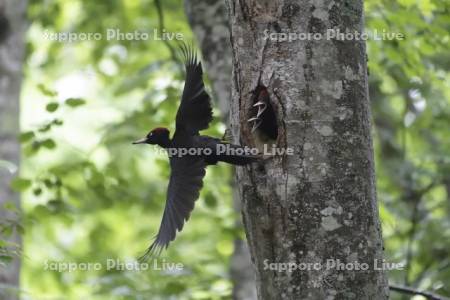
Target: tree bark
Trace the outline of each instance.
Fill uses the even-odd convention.
[[[235,142],[262,149],[262,144],[273,144],[280,148],[293,149],[294,155],[265,156],[264,162],[237,170],[239,193],[243,207],[243,218],[253,263],[256,269],[258,299],[388,299],[388,286],[385,272],[374,269],[374,260],[383,260],[383,250],[375,191],[374,168],[367,80],[366,49],[364,41],[358,40],[299,39],[289,42],[266,39],[268,33],[319,33],[325,36],[328,28],[362,32],[364,23],[362,1],[338,1],[326,0],[250,1],[227,0],[230,15],[233,67],[231,125]],[[253,133],[248,119],[256,113],[252,106],[266,89],[268,93],[270,105],[273,109],[277,125],[267,124],[277,130],[277,139],[270,138],[260,129]],[[368,270],[343,270],[325,266],[328,259],[357,267],[357,263],[368,265]],[[299,269],[291,272],[280,270],[281,265],[270,267],[268,263],[295,263]]]
[[[227,125],[229,122],[229,115],[231,100],[231,74],[232,66],[230,37],[228,15],[226,6],[224,0],[185,0],[185,11],[192,29],[201,48],[203,59],[208,76],[211,81],[214,97],[219,107],[223,120]],[[234,251],[231,260],[231,277],[233,284],[233,299],[238,300],[251,300],[256,299],[255,275],[253,267],[251,263],[249,250],[246,242],[239,238],[234,241]],[[241,212],[240,199],[235,195],[233,200],[236,212]],[[237,226],[242,228],[242,223],[239,219]],[[233,190],[235,188],[233,181]]]
[[[26,5],[26,1],[22,0],[0,0],[0,160],[2,163],[0,166],[0,219],[2,223],[11,218],[17,218],[17,215],[11,213],[5,210],[3,206],[6,202],[11,201],[15,203],[18,210],[20,206],[19,196],[10,189],[10,181],[18,170],[20,155],[20,147],[17,137],[19,133],[19,101],[22,76],[22,68],[25,44],[24,41],[24,36],[26,25],[25,15]],[[20,260],[17,256],[10,264],[0,265],[0,299],[18,299],[18,294],[20,267]],[[1,240],[5,239],[16,244],[12,248],[15,250],[21,244],[19,233],[13,232],[12,236],[7,238],[0,236]]]

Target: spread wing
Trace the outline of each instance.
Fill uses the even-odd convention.
[[[212,111],[211,100],[205,89],[204,83],[202,77],[203,73],[201,63],[197,61],[197,56],[192,48],[182,44],[181,49],[185,61],[186,77],[185,83],[180,105],[176,117],[176,129],[184,130],[193,135],[197,135],[199,131],[207,128],[212,119]]]
[[[174,240],[177,232],[182,230],[185,222],[189,219],[191,211],[193,210],[195,202],[198,198],[202,187],[206,164],[202,157],[192,156],[185,156],[181,157],[170,157],[171,175],[168,187],[166,205],[164,211],[163,216],[159,230],[155,240],[141,259],[145,260],[155,254],[157,255],[168,246],[170,242]]]

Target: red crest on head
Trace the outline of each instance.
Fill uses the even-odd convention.
[[[158,128],[154,128],[151,132],[156,133],[168,132],[170,131],[166,128],[162,127],[156,127]]]

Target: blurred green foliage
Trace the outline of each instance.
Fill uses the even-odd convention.
[[[174,62],[166,44],[160,41],[106,41],[107,29],[118,29],[122,32],[141,30],[153,35],[153,29],[159,29],[159,21],[154,1],[112,1],[104,2],[82,1],[31,1],[28,13],[32,22],[28,37],[28,54],[22,110],[23,133],[21,139],[25,155],[21,178],[15,181],[22,193],[26,224],[22,278],[24,299],[41,299],[47,297],[77,299],[84,297],[91,299],[162,299],[177,298],[218,299],[230,297],[231,287],[228,272],[228,262],[235,236],[243,234],[234,228],[235,213],[232,208],[230,186],[231,170],[225,166],[208,169],[204,190],[189,223],[162,258],[168,263],[183,263],[183,271],[151,271],[106,270],[107,259],[133,262],[149,245],[159,226],[164,205],[169,172],[167,156],[147,146],[133,146],[131,142],[145,135],[152,128],[166,125],[174,130],[174,119],[183,83],[182,68]],[[166,32],[182,32],[188,41],[192,36],[179,1],[164,1]],[[100,32],[105,39],[67,43],[54,41],[44,38],[56,32]],[[63,272],[44,269],[56,261],[103,264],[102,270]],[[223,133],[223,126],[216,121],[208,133],[219,136]]]
[[[67,43],[48,40],[44,36],[56,32],[98,32],[105,35],[109,27],[125,32],[140,30],[152,33],[161,26],[154,0],[106,1],[31,0],[29,6],[30,26],[21,118],[23,132],[20,137],[24,152],[21,176],[12,182],[12,187],[23,194],[23,223],[3,227],[18,226],[25,229],[22,280],[23,299],[229,299],[232,287],[228,272],[234,237],[243,235],[234,225],[237,217],[232,208],[230,184],[232,171],[223,165],[208,169],[205,186],[189,223],[164,255],[167,262],[183,263],[184,271],[137,271],[100,270],[61,272],[45,269],[46,265],[56,261],[106,264],[106,258],[132,262],[146,249],[158,228],[164,204],[169,171],[167,158],[147,147],[132,146],[131,142],[147,133],[151,128],[168,124],[173,131],[173,122],[183,82],[181,67],[174,61],[167,43],[159,41],[118,41],[105,39]],[[449,128],[450,122],[449,55],[450,3],[441,1],[424,0],[370,1],[366,2],[367,31],[380,30],[405,33],[404,41],[368,41],[370,89],[374,117],[377,182],[387,261],[407,263],[406,271],[390,271],[390,281],[438,292],[449,297],[450,267],[450,200],[450,149]],[[166,32],[183,32],[186,40],[193,39],[180,1],[168,0],[163,2]],[[223,134],[224,126],[216,121],[208,133],[219,137]]]
[[[449,137],[450,117],[450,77],[448,71],[450,64],[450,56],[448,50],[450,39],[450,3],[443,1],[421,1],[404,0],[400,1],[366,1],[367,18],[366,25],[368,29],[381,31],[387,28],[391,31],[403,33],[407,39],[400,41],[372,41],[368,43],[368,51],[370,75],[370,95],[372,102],[376,139],[376,167],[378,195],[387,259],[393,261],[400,261],[406,263],[406,271],[390,271],[390,281],[422,289],[433,291],[446,296],[450,295],[450,196],[450,141]]]

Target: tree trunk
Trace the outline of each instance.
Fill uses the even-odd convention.
[[[22,67],[24,51],[24,35],[26,26],[25,17],[26,1],[20,0],[0,0],[0,163],[0,219],[2,223],[11,218],[17,218],[17,216],[5,210],[3,206],[6,202],[11,201],[15,203],[18,210],[20,206],[19,196],[11,191],[9,185],[11,180],[17,171],[19,165],[20,147],[17,137],[19,133],[19,99],[22,76]],[[18,299],[18,294],[20,267],[20,261],[17,256],[11,263],[0,265],[0,299]],[[9,251],[20,245],[20,238],[18,232],[13,232],[12,236],[6,238],[0,235],[0,239],[6,239],[10,242],[15,243],[16,246],[8,247],[6,250]],[[5,248],[1,249],[5,252]]]
[[[232,111],[232,133],[236,142],[261,149],[263,144],[275,144],[278,148],[292,149],[294,154],[267,156],[262,163],[238,169],[239,194],[243,205],[243,218],[253,263],[256,269],[258,299],[388,299],[386,272],[374,270],[374,260],[382,260],[383,250],[376,198],[367,78],[365,41],[325,39],[327,28],[363,32],[363,1],[302,0],[280,1],[248,1],[226,0],[229,5],[233,58]],[[262,99],[268,103],[268,116],[253,134],[248,119],[256,115],[252,104]],[[276,41],[266,38],[269,33],[320,33],[325,37],[317,39],[299,39],[292,41]],[[291,272],[282,270],[283,266],[270,263],[295,263],[298,269]],[[326,265],[327,261],[337,263],[350,263],[345,270]],[[368,270],[350,270],[359,264]]]
[[[185,3],[186,12],[192,29],[200,45],[205,66],[208,76],[211,80],[214,96],[217,102],[224,122],[229,124],[229,115],[231,100],[231,72],[232,68],[231,59],[231,51],[229,25],[227,9],[224,0],[186,0]],[[238,300],[251,300],[256,299],[255,274],[250,259],[249,249],[246,242],[238,238],[234,242],[234,251],[231,260],[231,277],[233,284],[233,299]],[[241,212],[239,197],[234,196],[234,201],[235,211]],[[242,224],[239,220],[237,226],[241,227]]]

